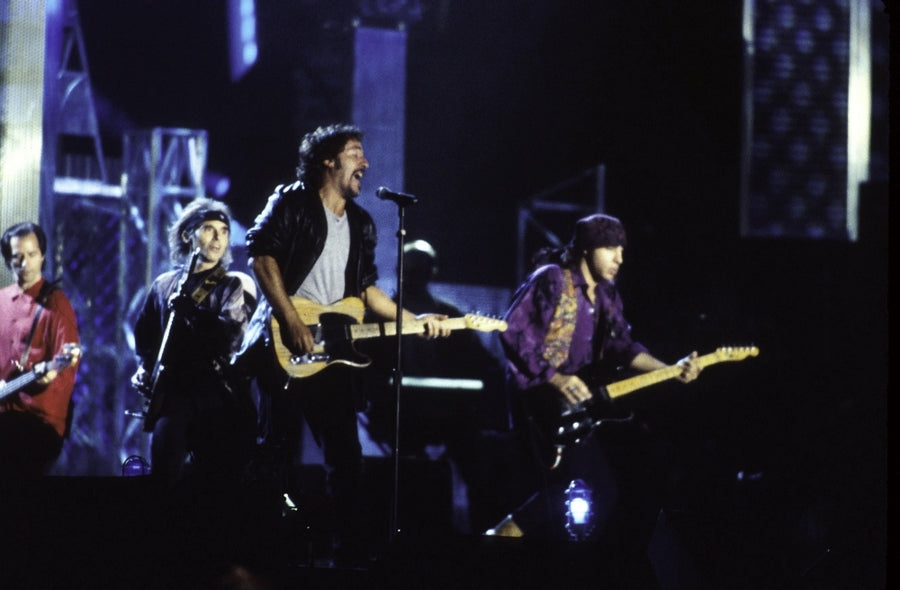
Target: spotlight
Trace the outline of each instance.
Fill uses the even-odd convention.
[[[592,491],[582,479],[573,479],[565,491],[566,501],[566,529],[571,537],[577,541],[586,539],[594,527],[592,505]]]

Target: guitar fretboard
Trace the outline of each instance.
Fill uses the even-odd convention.
[[[22,375],[4,384],[0,390],[0,401],[1,401],[11,394],[15,393],[29,385],[37,379],[37,377],[33,371]]]
[[[682,371],[681,367],[675,366],[670,366],[612,383],[604,387],[610,398],[614,398],[657,383],[677,377]],[[742,360],[750,356],[755,356],[759,353],[756,347],[729,349],[720,349],[713,353],[698,357],[693,361],[703,368],[721,362]]]
[[[352,325],[350,327],[351,339],[361,339],[385,336],[393,336],[397,334],[397,322],[385,322],[383,323],[376,323]],[[416,320],[409,322],[402,322],[402,332],[404,335],[425,333],[426,320]],[[467,328],[466,318],[460,317],[458,318],[449,318],[441,322],[442,326],[448,327],[452,330],[463,329]]]

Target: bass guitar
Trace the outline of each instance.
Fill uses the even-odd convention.
[[[550,469],[556,469],[561,459],[563,450],[568,446],[579,444],[590,432],[604,424],[629,422],[633,414],[622,415],[610,402],[622,396],[658,383],[678,377],[683,370],[677,366],[671,366],[638,375],[598,387],[593,387],[593,397],[577,404],[570,404],[560,396],[558,391],[544,387],[538,388],[526,397],[531,421],[536,427],[538,436],[556,450]],[[759,355],[759,348],[752,347],[721,347],[712,353],[701,356],[693,360],[702,368],[722,362],[739,361]]]
[[[41,378],[50,372],[59,372],[69,367],[74,366],[80,357],[83,348],[78,344],[74,343],[63,344],[62,352],[49,361],[37,363],[32,370],[22,374],[8,382],[0,384],[0,402],[17,393]]]
[[[292,304],[303,322],[310,328],[315,340],[315,346],[312,352],[301,355],[293,355],[280,339],[279,324],[275,318],[271,318],[271,330],[276,358],[279,364],[291,378],[301,378],[310,376],[333,364],[341,364],[361,368],[371,365],[371,359],[354,348],[354,341],[362,339],[397,335],[397,322],[371,323],[359,323],[364,319],[365,305],[361,299],[354,297],[345,298],[331,305],[321,305],[301,297],[291,297]],[[448,318],[440,323],[451,330],[466,329],[482,331],[505,331],[508,325],[502,320],[467,313],[464,317]],[[425,320],[402,322],[402,335],[425,333]]]

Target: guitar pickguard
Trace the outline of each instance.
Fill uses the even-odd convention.
[[[344,314],[333,312],[329,312],[319,315],[319,323],[308,326],[313,334],[316,343],[315,348],[312,352],[302,355],[289,355],[289,364],[304,376],[320,370],[331,363],[341,363],[356,367],[364,367],[370,365],[372,360],[357,351],[353,345],[350,332],[350,326],[356,324],[355,318]]]

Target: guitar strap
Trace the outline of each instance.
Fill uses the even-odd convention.
[[[57,287],[58,281],[54,282],[46,281],[41,287],[36,298],[37,306],[29,334],[27,338],[27,344],[23,352],[20,362],[20,366],[24,368],[27,362],[31,346],[38,322],[48,297]]]
[[[543,356],[554,368],[558,368],[568,357],[576,322],[577,304],[577,295],[570,269],[563,269],[563,288],[545,337]]]
[[[544,340],[543,358],[556,369],[568,358],[576,321],[577,305],[577,295],[572,276],[571,270],[566,268],[563,272],[563,287]],[[551,414],[543,411],[535,412],[532,406],[528,420],[532,423],[531,436],[534,447],[535,456],[541,456],[537,449],[539,445],[535,436],[546,429],[539,425],[539,420],[536,416],[547,416]],[[555,470],[561,462],[564,445],[555,443],[553,461],[547,464],[548,470]]]
[[[218,265],[210,274],[205,277],[203,281],[191,294],[191,299],[197,304],[201,303],[211,292],[222,278],[226,275],[227,271],[222,265]]]

